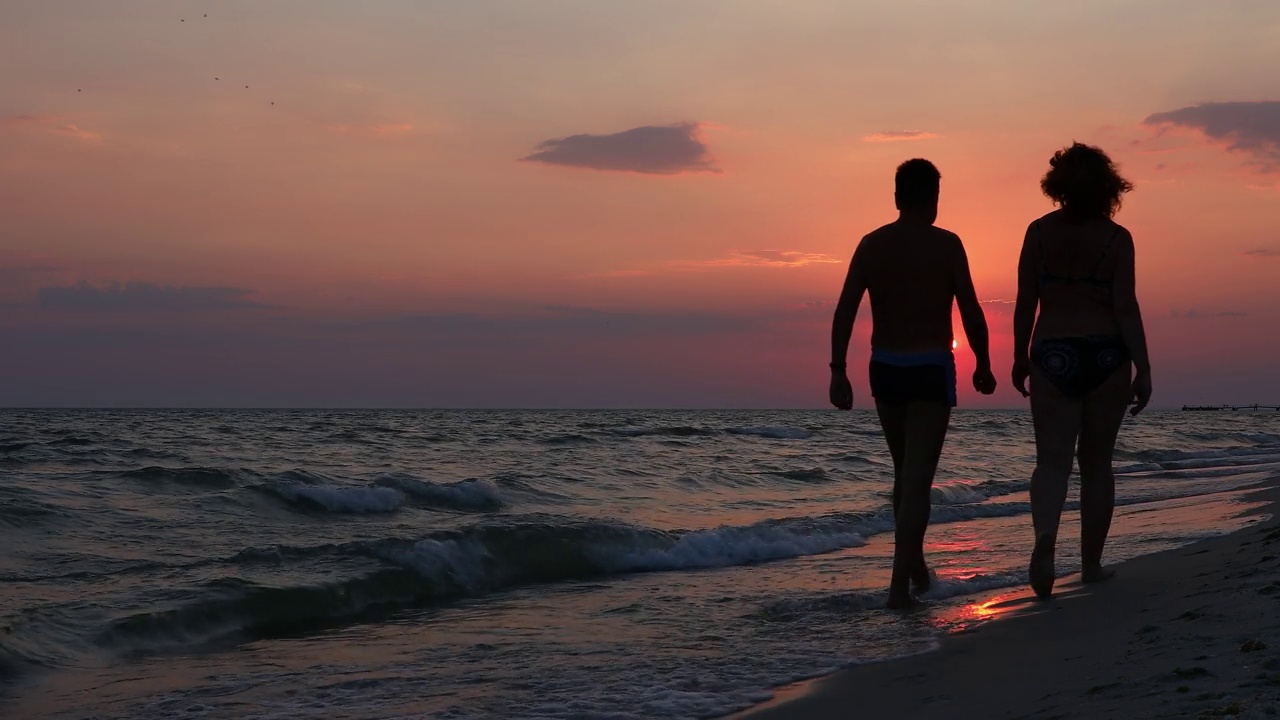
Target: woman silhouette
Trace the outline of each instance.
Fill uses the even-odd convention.
[[[1054,551],[1074,455],[1079,455],[1082,582],[1106,580],[1113,573],[1100,563],[1113,512],[1115,485],[1111,464],[1115,442],[1127,405],[1135,415],[1147,405],[1151,394],[1150,368],[1143,325],[1135,292],[1135,255],[1133,239],[1127,229],[1111,220],[1132,185],[1119,175],[1109,157],[1099,148],[1076,143],[1055,153],[1040,187],[1059,208],[1029,224],[1019,260],[1017,300],[1014,317],[1015,351],[1012,379],[1019,392],[1030,397],[1037,452],[1036,466],[1030,485],[1035,544],[1029,567],[1030,584],[1039,598],[1050,598],[1055,577]]]

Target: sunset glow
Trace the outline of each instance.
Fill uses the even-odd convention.
[[[940,224],[963,237],[989,324],[999,391],[984,399],[961,383],[961,406],[1023,406],[1008,382],[1014,268],[1026,224],[1051,208],[1036,184],[1054,150],[1074,140],[1102,145],[1136,186],[1118,217],[1137,238],[1139,289],[1150,335],[1158,404],[1280,401],[1280,169],[1279,6],[1273,3],[1088,3],[1062,8],[989,0],[960,4],[724,1],[628,3],[606,2],[218,2],[139,0],[108,3],[16,2],[0,12],[0,235],[1,371],[24,382],[6,384],[0,403],[11,405],[687,406],[823,407],[830,316],[850,254],[862,234],[893,219],[892,171],[902,159],[927,156],[943,172]],[[849,352],[856,402],[866,407],[867,316],[863,314]],[[1071,45],[1085,28],[1102,51],[1079,53]],[[962,377],[973,361],[960,337],[957,356]]]

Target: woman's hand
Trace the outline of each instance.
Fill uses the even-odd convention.
[[[841,410],[851,410],[853,403],[853,391],[849,380],[845,371],[833,369],[829,392],[829,398],[832,405]]]
[[[1029,357],[1025,356],[1020,356],[1015,358],[1012,369],[1012,381],[1014,386],[1024,398],[1031,396],[1026,387],[1026,384],[1030,374],[1031,364]]]
[[[1141,371],[1136,374],[1132,384],[1132,396],[1130,402],[1132,406],[1130,414],[1134,416],[1138,414],[1146,407],[1150,400],[1152,393],[1152,383],[1149,371]]]

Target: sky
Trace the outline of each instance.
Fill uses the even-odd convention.
[[[1280,402],[1280,27],[1280,4],[1270,0],[1087,0],[1055,4],[1005,0],[539,0],[116,0],[9,0],[0,6],[0,356],[0,406],[570,407],[813,408],[826,406],[831,313],[853,248],[864,233],[893,220],[892,173],[905,158],[928,157],[943,173],[939,224],[963,238],[989,323],[999,392],[985,399],[961,381],[961,407],[1023,407],[1008,379],[1017,256],[1027,223],[1053,208],[1037,187],[1052,152],[1076,140],[1102,146],[1135,186],[1117,217],[1136,237],[1139,292],[1150,340],[1156,404]],[[867,407],[868,315],[865,304],[849,352],[856,402]],[[957,355],[963,377],[974,365],[962,336]]]

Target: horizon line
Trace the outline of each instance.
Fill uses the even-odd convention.
[[[732,407],[576,406],[567,407],[543,406],[331,406],[324,405],[306,406],[250,406],[191,405],[185,406],[143,405],[0,405],[0,411],[94,410],[105,411],[188,411],[192,410],[223,411],[399,411],[413,412],[434,411],[484,411],[489,412],[570,411],[593,412],[618,411],[660,412],[727,412],[852,412],[834,408],[812,407]],[[998,407],[955,407],[952,412],[983,411],[1030,411],[1029,407],[1002,406]],[[1147,409],[1156,411],[1182,411],[1186,404],[1152,406]],[[854,407],[853,410],[875,411],[875,406]],[[1253,410],[1251,403],[1240,407]]]

